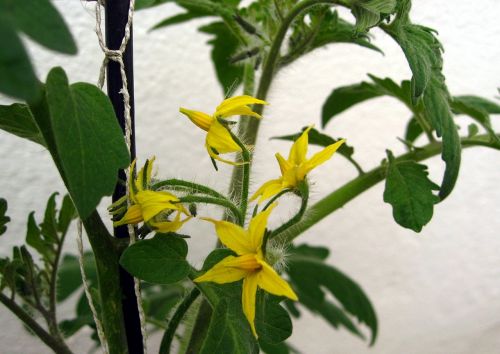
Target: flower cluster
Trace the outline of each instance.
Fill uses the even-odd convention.
[[[259,288],[269,293],[279,296],[284,296],[295,301],[299,299],[288,283],[280,277],[266,256],[267,225],[269,216],[278,203],[269,202],[259,213],[255,212],[247,227],[228,221],[203,217],[200,218],[213,224],[217,235],[223,245],[235,253],[226,257],[202,275],[192,280],[196,283],[205,282],[214,282],[220,284],[243,280],[242,293],[242,309],[256,338],[257,332],[255,327],[256,295]],[[125,214],[113,225],[137,224],[143,222],[152,230],[163,233],[175,232],[192,217],[183,205],[181,199],[169,192],[152,190],[150,182],[154,158],[147,161],[134,180],[135,168],[135,160],[130,166],[129,190],[130,206],[126,207],[127,201],[125,197],[110,206],[110,211],[114,216]],[[260,119],[261,117],[248,106],[254,104],[267,104],[266,102],[250,96],[237,96],[223,101],[212,115],[197,111],[181,108],[180,112],[184,114],[196,125],[207,132],[205,144],[209,156],[213,159],[233,165],[237,163],[221,158],[220,154],[242,152],[242,144],[231,131],[229,123],[225,118],[236,115],[250,116]],[[316,167],[330,159],[335,152],[345,141],[341,140],[328,146],[308,159],[307,157],[309,126],[292,145],[287,160],[280,153],[276,154],[282,177],[266,182],[254,193],[250,200],[258,200],[256,210],[261,203],[287,189],[299,192],[299,187],[306,179],[308,173]],[[175,213],[175,217],[170,221],[169,216]],[[183,213],[186,217],[181,219]]]

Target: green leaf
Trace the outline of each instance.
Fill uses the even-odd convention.
[[[341,139],[335,139],[313,128],[309,132],[309,144],[314,145],[325,147],[335,143]],[[354,148],[345,143],[340,146],[340,148],[336,151],[350,161],[361,174],[363,171],[359,165],[352,157],[354,153]],[[274,137],[270,139],[276,139],[290,141],[296,141],[303,131],[309,127],[303,127],[299,133],[289,135]]]
[[[422,134],[423,134],[423,129],[415,118],[416,117],[412,117],[409,121],[406,128],[405,137],[404,139],[408,142],[412,143],[415,142],[418,137]]]
[[[10,96],[26,100],[33,100],[39,95],[40,85],[30,61],[28,54],[15,30],[8,24],[0,10],[0,41],[1,45],[0,50],[0,92]]]
[[[186,278],[190,270],[190,266],[186,260],[187,250],[187,244],[184,239],[166,234],[157,234],[151,239],[139,241],[127,248],[121,256],[120,263],[129,273],[140,279],[151,283],[166,284],[177,282]]]
[[[389,164],[388,164],[384,195],[384,201],[391,204],[393,208],[393,216],[397,223],[416,232],[420,232],[423,226],[427,224],[432,218],[434,204],[439,203],[439,198],[432,192],[440,188],[428,178],[427,166],[419,164],[413,161],[409,161],[397,162],[389,151],[388,153]]]
[[[468,125],[468,137],[472,137],[478,134],[479,130],[478,126],[476,124],[472,123]]]
[[[322,109],[322,127],[325,127],[328,122],[335,116],[353,106],[357,104],[373,98],[381,96],[383,93],[378,90],[376,86],[370,83],[364,82],[360,82],[362,83],[341,87],[333,90],[325,102]]]
[[[59,193],[55,192],[50,197],[47,203],[44,216],[44,220],[41,226],[41,232],[47,240],[54,242],[58,242],[58,229],[56,217],[56,203],[55,199],[58,194]]]
[[[292,323],[288,313],[279,303],[282,299],[278,297],[270,295],[260,290],[257,296],[256,307],[257,308],[255,322],[256,329],[259,337],[259,341],[274,344],[282,342],[292,335]]]
[[[0,198],[0,235],[4,234],[7,228],[6,225],[10,220],[10,219],[11,218],[6,215],[8,205],[6,200],[4,198]]]
[[[76,291],[82,287],[82,281],[78,257],[73,255],[65,254],[58,269],[57,288],[57,301],[61,302],[65,300],[69,297]],[[94,258],[92,252],[84,252],[83,263],[87,280],[91,286],[97,285],[97,273]]]
[[[451,108],[455,114],[464,114],[469,116],[483,127],[488,133],[493,142],[500,143],[500,139],[497,135],[491,124],[489,114],[491,109],[494,113],[500,111],[500,106],[495,107],[495,103],[473,96],[469,96],[464,98],[458,97],[454,97],[451,103]]]
[[[61,208],[59,212],[57,227],[58,231],[62,234],[66,234],[71,221],[77,217],[76,211],[72,201],[69,195],[65,195],[63,199]]]
[[[243,74],[243,67],[238,65],[231,64],[230,61],[231,56],[234,55],[238,48],[239,43],[237,38],[233,35],[227,26],[222,22],[216,22],[203,26],[199,28],[200,31],[214,36],[215,37],[207,42],[212,46],[211,56],[220,85],[221,84],[224,94],[230,90],[228,89],[234,89],[240,84]]]
[[[50,49],[67,54],[77,54],[77,48],[74,40],[62,17],[49,0],[24,1],[10,0],[0,0],[0,12],[8,18],[16,29],[23,32],[33,40]]]
[[[44,238],[43,238],[40,230],[34,217],[34,212],[31,212],[28,217],[26,239],[26,243],[37,251],[37,252],[45,257],[49,257],[49,255],[51,248],[51,242],[49,242]]]
[[[325,127],[328,122],[337,115],[357,104],[364,102],[371,99],[386,95],[396,98],[413,110],[417,109],[411,105],[411,86],[409,81],[404,81],[399,85],[389,78],[381,79],[371,74],[367,74],[373,82],[372,83],[366,82],[341,87],[334,89],[325,102],[322,109],[322,127]]]
[[[41,133],[27,105],[16,103],[8,106],[0,105],[0,128],[19,137],[27,139],[39,144],[45,147],[45,142]]]
[[[484,98],[478,96],[468,95],[464,95],[462,96],[456,96],[453,98],[455,101],[459,101],[467,105],[467,106],[475,108],[475,109],[485,111],[490,114],[500,114],[500,105],[494,102]]]
[[[397,0],[355,0],[351,6],[352,12],[356,19],[356,29],[361,32],[363,32],[375,26],[388,15],[393,14],[396,10]]]
[[[200,354],[257,354],[259,351],[258,346],[252,334],[248,325],[243,325],[246,321],[241,311],[241,309],[228,303],[226,300],[222,299],[217,304],[214,309],[209,326],[207,335],[200,351]]]
[[[396,20],[386,30],[395,40],[403,50],[413,74],[412,81],[412,94],[413,104],[417,105],[417,100],[422,97],[424,114],[436,131],[437,135],[442,137],[443,144],[442,157],[446,167],[439,193],[441,200],[445,199],[452,191],[457,179],[460,166],[461,154],[460,140],[457,129],[454,123],[450,107],[450,96],[445,83],[445,79],[442,73],[442,52],[443,48],[435,36],[432,29],[422,26],[411,24],[408,17],[409,8],[411,3],[407,1],[402,4]]]
[[[368,298],[359,285],[337,269],[324,263],[325,251],[312,248],[308,246],[301,246],[293,249],[289,259],[289,267],[287,271],[292,285],[299,298],[299,301],[311,311],[319,314],[333,326],[342,325],[355,334],[363,338],[363,336],[349,316],[355,317],[358,321],[367,325],[371,331],[371,345],[375,342],[378,327],[376,314]],[[337,306],[326,297],[325,290],[332,294],[342,307]]]
[[[128,151],[120,128],[116,120],[113,108],[107,96],[95,86],[87,83],[77,83],[69,86],[66,75],[61,68],[55,68],[50,71],[42,99],[30,105],[32,111],[53,158],[66,185],[77,210],[82,218],[87,217],[95,208],[103,196],[113,193],[117,178],[118,170],[127,167],[129,163]]]

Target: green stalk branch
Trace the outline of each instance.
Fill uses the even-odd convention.
[[[154,184],[151,187],[152,190],[157,190],[163,188],[171,189],[175,189],[179,187],[187,190],[194,193],[202,193],[216,198],[227,199],[224,195],[210,188],[203,185],[192,182],[182,180],[178,179],[169,179],[167,180],[161,181]]]
[[[309,208],[306,212],[303,219],[290,228],[274,236],[285,242],[290,242],[302,233],[330,214],[378,183],[385,179],[386,175],[386,165],[381,165],[364,174],[352,180],[328,195]],[[421,161],[440,154],[442,149],[442,144],[439,142],[433,142],[423,147],[397,157],[395,161],[407,161],[405,160]],[[463,147],[484,146],[500,150],[500,146],[490,142],[488,135],[479,135],[471,138],[462,138],[461,143]]]
[[[199,196],[187,196],[179,198],[181,203],[204,203],[209,204],[218,205],[230,210],[235,218],[237,219],[240,224],[243,222],[243,216],[238,208],[231,202],[226,199],[215,198],[211,197]]]
[[[263,211],[264,211],[270,207],[275,201],[285,194],[292,192],[294,191],[291,189],[284,189],[270,199],[267,204],[266,204],[262,210]]]
[[[275,230],[273,230],[269,236],[269,239],[271,239],[278,235],[282,234],[295,225],[302,219],[307,208],[309,196],[309,186],[307,180],[304,180],[300,185],[298,189],[300,192],[301,201],[301,205],[299,211],[288,221],[284,224],[279,227]]]
[[[184,299],[180,305],[177,308],[173,316],[168,324],[167,330],[165,331],[160,345],[159,354],[169,354],[171,350],[171,344],[177,329],[182,319],[190,307],[200,294],[200,291],[195,287]]]
[[[100,301],[101,317],[105,334],[108,342],[110,354],[120,354],[127,353],[128,349],[125,331],[122,307],[122,297],[119,270],[119,254],[114,244],[114,240],[103,223],[96,210],[90,216],[82,220],[95,256],[100,296]]]
[[[0,292],[0,302],[4,305],[22,321],[27,327],[49,347],[57,354],[72,354],[72,352],[67,346],[64,342],[56,338],[51,335],[43,328],[28,314],[18,305],[11,299]]]

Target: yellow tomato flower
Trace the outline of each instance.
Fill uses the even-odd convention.
[[[131,203],[124,216],[119,220],[113,223],[114,227],[129,224],[137,224],[141,222],[147,223],[150,227],[158,232],[164,233],[177,231],[184,223],[188,221],[191,217],[178,198],[174,195],[168,192],[162,191],[155,191],[149,190],[151,182],[151,176],[154,159],[154,156],[151,160],[147,160],[144,166],[139,172],[135,181],[133,177],[135,170],[135,160],[131,163],[129,178],[129,195]],[[161,214],[165,211],[178,211],[173,221],[165,220]],[[126,195],[119,200],[112,204],[108,209],[111,209],[122,204],[126,201]],[[181,212],[189,216],[183,220],[180,219]]]
[[[218,263],[204,274],[193,281],[198,282],[213,282],[221,284],[238,281],[243,279],[242,302],[243,311],[251,327],[253,334],[257,337],[254,321],[255,317],[256,295],[258,287],[272,294],[279,296],[285,296],[295,301],[299,299],[286,281],[281,278],[277,273],[265,260],[262,250],[264,235],[269,215],[276,204],[272,204],[269,208],[255,216],[250,222],[248,230],[244,230],[241,226],[225,221],[219,221],[207,218],[203,218],[213,223],[220,241],[227,247],[235,252],[238,256],[228,256]]]
[[[253,104],[268,104],[264,101],[247,95],[243,95],[226,99],[217,107],[215,113],[212,115],[202,112],[187,109],[181,107],[180,112],[187,116],[195,125],[207,132],[205,144],[208,153],[213,159],[230,164],[235,165],[237,163],[221,158],[219,154],[238,152],[242,151],[241,147],[235,142],[227,130],[219,120],[228,117],[238,115],[253,116],[251,117],[262,118],[259,114],[253,111],[248,105]]]
[[[335,143],[328,146],[321,151],[315,154],[309,159],[306,158],[308,147],[308,134],[312,127],[311,125],[303,132],[299,138],[295,141],[290,150],[288,160],[278,153],[275,155],[279,164],[282,176],[280,178],[271,180],[263,184],[254,194],[250,200],[254,200],[260,197],[258,203],[259,203],[277,194],[284,189],[297,187],[300,182],[304,180],[307,174],[316,167],[330,159],[337,150],[346,140],[342,139]]]

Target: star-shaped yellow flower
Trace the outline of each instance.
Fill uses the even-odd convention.
[[[180,108],[180,112],[187,116],[195,125],[207,132],[205,144],[208,153],[213,159],[230,164],[235,165],[236,163],[222,158],[218,155],[229,153],[238,152],[242,151],[241,147],[235,142],[228,131],[222,124],[219,119],[237,115],[242,115],[255,117],[261,119],[260,115],[252,110],[248,105],[255,104],[267,104],[267,102],[247,95],[237,96],[224,100],[216,109],[215,113],[212,115],[202,112],[191,110],[184,108]]]
[[[172,194],[164,191],[155,191],[149,190],[154,159],[154,156],[151,160],[147,160],[144,166],[139,172],[135,181],[132,177],[135,171],[135,159],[130,166],[129,189],[129,195],[131,203],[124,216],[119,220],[113,223],[114,227],[127,224],[137,224],[141,222],[146,222],[155,231],[164,233],[177,231],[184,223],[188,221],[191,217],[178,198]],[[112,204],[108,209],[113,210],[126,202],[126,195],[124,197]],[[178,212],[172,221],[166,219],[165,210],[168,214],[174,211]],[[181,221],[181,212],[189,216]],[[115,215],[118,211],[112,211]]]
[[[250,222],[248,230],[244,230],[241,226],[225,221],[220,221],[204,218],[215,225],[216,232],[221,242],[227,247],[235,252],[238,256],[228,256],[218,263],[204,274],[193,281],[198,282],[213,282],[221,284],[243,280],[242,303],[243,311],[251,327],[253,334],[257,337],[254,321],[255,317],[256,295],[258,287],[272,294],[279,296],[285,296],[295,301],[299,299],[286,281],[281,278],[277,273],[266,261],[262,249],[264,235],[269,215],[275,204],[255,216]]]
[[[287,161],[279,152],[275,155],[279,164],[282,176],[280,178],[271,180],[263,184],[254,194],[250,200],[254,200],[259,198],[259,203],[277,194],[284,189],[297,187],[300,182],[304,180],[307,174],[316,167],[330,159],[337,150],[345,141],[344,139],[328,146],[321,151],[315,154],[309,159],[306,158],[308,147],[308,134],[312,127],[310,125],[292,145]]]

